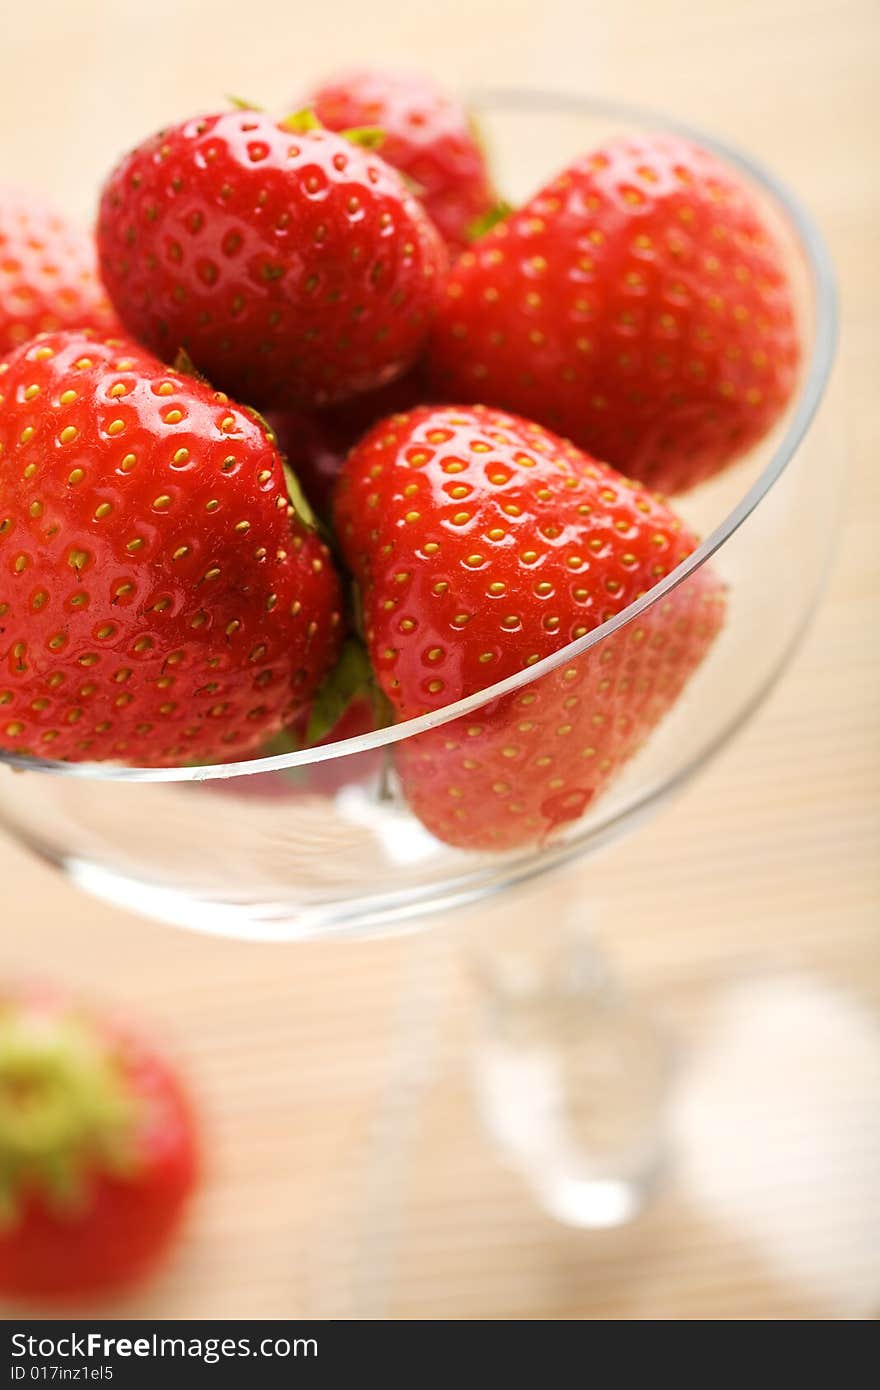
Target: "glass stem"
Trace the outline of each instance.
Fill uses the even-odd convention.
[[[652,1019],[636,1008],[615,979],[596,942],[584,893],[589,870],[582,867],[540,878],[535,885],[480,910],[469,923],[467,946],[483,1001],[473,1059],[477,1101],[483,1124],[506,1160],[526,1180],[539,1204],[555,1218],[569,1225],[590,1228],[614,1226],[632,1218],[641,1209],[663,1167],[666,1147],[664,1116],[669,1074],[669,1046]]]

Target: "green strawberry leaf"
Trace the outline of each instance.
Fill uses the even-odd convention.
[[[282,457],[282,463],[287,491],[290,502],[299,519],[309,530],[320,531],[321,527],[317,517],[307,500],[297,477],[287,460]]]
[[[321,128],[321,124],[313,110],[306,108],[289,115],[278,122],[280,128],[295,134],[302,134],[312,130]]]
[[[379,727],[388,722],[387,713],[376,701],[377,696],[384,700],[377,689],[365,647],[356,638],[349,638],[345,643],[339,660],[320,688],[312,706],[306,732],[305,745],[312,746],[326,736],[338,722],[353,699],[368,694],[376,712],[381,716]]]
[[[339,132],[342,137],[351,143],[363,148],[374,150],[380,149],[386,140],[386,132],[380,127],[364,126],[345,129]]]
[[[226,100],[236,109],[246,111],[263,112],[264,108],[250,101],[231,94],[226,94]]]
[[[466,234],[469,241],[476,241],[483,237],[514,211],[512,205],[500,198],[495,204],[484,213],[475,218],[466,229]]]

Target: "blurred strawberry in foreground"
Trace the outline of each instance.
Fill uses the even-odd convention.
[[[404,376],[375,391],[364,394],[345,404],[311,413],[291,411],[270,413],[267,418],[277,438],[279,448],[294,471],[310,504],[323,519],[331,517],[332,493],[346,456],[355,443],[380,419],[407,410],[430,399],[418,368],[414,368]]]
[[[429,350],[434,384],[442,398],[488,402],[533,417],[657,490],[679,492],[708,477],[760,440],[779,417],[795,386],[799,352],[793,301],[782,258],[751,191],[714,156],[673,135],[618,139],[576,162],[463,256],[451,272]]]
[[[323,125],[337,131],[360,127],[376,128],[384,135],[379,148],[383,158],[413,181],[421,201],[454,255],[469,245],[471,227],[489,214],[498,201],[487,167],[485,154],[466,109],[425,76],[381,71],[356,71],[342,74],[321,84],[308,99]]]
[[[0,455],[6,481],[0,501],[0,747],[60,759],[112,759],[134,764],[161,765],[243,757],[306,708],[337,656],[342,634],[340,587],[327,548],[289,501],[280,455],[261,420],[193,378],[165,367],[133,344],[118,340],[101,342],[71,333],[45,336],[0,363]]]
[[[171,1243],[198,1175],[193,1115],[178,1080],[166,1062],[143,1043],[69,1000],[33,992],[13,994],[6,991],[0,997],[0,1295],[24,1298],[79,1298],[124,1287],[147,1274]]]
[[[368,651],[380,685],[400,720],[442,707],[529,667],[622,611],[685,558],[697,544],[671,510],[647,491],[538,426],[489,408],[420,409],[381,424],[349,455],[336,497],[336,519],[343,552],[359,584]],[[467,717],[397,745],[397,765],[408,801],[423,823],[442,840],[466,849],[510,849],[536,843],[584,812],[672,706],[724,622],[723,586],[705,567],[598,649]]]
[[[106,182],[100,206],[98,240],[103,278],[121,317],[134,336],[168,359],[182,347],[214,384],[259,407],[317,407],[373,389],[403,373],[421,350],[447,258],[437,232],[398,174],[371,150],[315,125],[306,113],[280,123],[257,111],[240,110],[193,119],[153,136],[122,161]]]
[[[30,194],[0,188],[0,357],[42,332],[68,328],[92,329],[107,334],[118,326],[97,273],[95,249],[92,237],[63,217],[53,208]]]

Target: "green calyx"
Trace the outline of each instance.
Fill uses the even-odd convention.
[[[351,702],[358,697],[367,696],[372,703],[377,727],[383,727],[388,721],[388,713],[383,696],[376,685],[365,647],[357,638],[349,638],[344,644],[340,658],[319,689],[312,706],[306,731],[305,746],[313,746],[330,732],[340,719]]]
[[[86,1199],[89,1176],[97,1171],[125,1177],[135,1165],[136,1109],[117,1062],[107,1044],[83,1017],[71,1011],[8,1003],[0,1004],[0,1229],[13,1223],[24,1192],[38,1192],[49,1206],[61,1214],[75,1210]]]
[[[298,518],[309,530],[320,531],[320,524],[316,515],[306,498],[305,494],[294,471],[282,456],[282,463],[288,497],[291,505]]]
[[[513,212],[512,205],[501,199],[484,213],[477,217],[468,225],[466,234],[469,241],[478,241]]]
[[[342,137],[354,145],[371,150],[380,150],[385,141],[386,137],[386,131],[380,127],[367,126],[344,129],[340,133]]]
[[[306,108],[285,117],[278,122],[280,128],[295,134],[303,134],[309,131],[322,128],[321,124],[313,110]]]
[[[378,151],[385,139],[385,131],[378,127],[364,126],[351,128],[338,132],[340,137],[359,147]],[[293,134],[302,134],[324,128],[316,113],[311,108],[305,108],[281,119],[278,123],[281,128]]]
[[[226,99],[233,108],[245,111],[252,111],[262,113],[264,108],[255,103],[232,94],[227,94]]]

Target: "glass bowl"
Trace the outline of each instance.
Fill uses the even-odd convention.
[[[0,781],[0,821],[10,833],[85,888],[126,908],[203,931],[274,940],[385,929],[510,887],[594,849],[636,822],[694,774],[750,715],[785,666],[815,605],[830,551],[841,471],[818,411],[835,351],[835,300],[832,274],[820,234],[798,202],[756,162],[705,134],[633,108],[576,97],[510,91],[479,93],[474,103],[507,196],[516,201],[531,192],[559,167],[613,133],[676,128],[717,152],[752,184],[782,239],[797,297],[805,349],[800,389],[785,418],[761,447],[675,504],[680,514],[705,540],[691,556],[613,620],[515,676],[438,712],[368,735],[294,753],[229,765],[156,769],[53,763],[0,754],[8,766]],[[567,803],[552,836],[537,828],[513,848],[462,848],[434,836],[410,812],[400,786],[400,769],[437,753],[477,762],[486,728],[509,734],[510,772],[493,793],[517,816],[517,761],[542,758]],[[652,682],[682,614],[699,605],[709,572],[727,587],[727,612],[720,634],[674,706],[601,796],[605,693],[621,681]],[[596,737],[585,738],[583,720],[551,721],[541,714],[555,708],[567,687],[576,710],[588,699]],[[570,795],[573,766],[584,767],[574,796]]]

